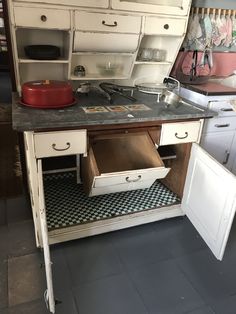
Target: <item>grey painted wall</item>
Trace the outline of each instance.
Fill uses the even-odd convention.
[[[225,1],[219,0],[193,0],[192,3],[193,6],[198,7],[205,7],[214,8],[231,9],[236,9],[236,1],[234,0],[223,0]]]

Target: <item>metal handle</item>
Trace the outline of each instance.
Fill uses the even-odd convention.
[[[66,143],[67,147],[63,148],[56,148],[56,144],[54,143],[52,144],[52,148],[57,151],[64,151],[69,149],[71,145],[69,142]]]
[[[227,108],[221,108],[220,110],[224,112],[228,112],[233,111],[233,109]]]
[[[42,20],[40,21],[46,22],[47,20],[47,16],[43,15],[41,15],[40,19]]]
[[[102,24],[109,27],[115,27],[119,24],[115,21],[114,20],[114,24],[107,24],[106,21],[104,21],[103,19]]]
[[[220,128],[229,127],[230,126],[229,122],[228,124],[215,124],[215,127]]]
[[[126,180],[128,183],[135,182],[139,181],[141,178],[141,174],[140,176],[139,174],[137,179],[130,180],[129,177],[126,177]]]
[[[165,30],[169,29],[169,24],[164,24],[164,29],[167,29]]]
[[[175,137],[179,139],[184,139],[188,137],[188,132],[185,132],[185,135],[181,137],[182,136],[178,136],[178,133],[175,133]]]
[[[229,155],[230,157],[230,153],[227,149],[225,152],[226,155],[225,159],[222,164],[224,165],[228,163]]]

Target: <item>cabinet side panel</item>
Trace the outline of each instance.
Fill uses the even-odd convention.
[[[184,144],[179,144],[175,146],[176,155],[176,159],[172,159],[165,161],[165,166],[171,169],[166,178],[162,180],[163,184],[164,184],[181,198],[182,198],[183,194],[183,192],[186,176],[188,166],[188,162],[190,157],[190,153],[192,144],[191,143],[188,143]]]

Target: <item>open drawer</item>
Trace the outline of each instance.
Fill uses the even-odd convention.
[[[89,153],[87,157],[82,158],[82,178],[85,189],[89,196],[146,188],[150,187],[156,179],[165,177],[170,169],[166,168],[163,163],[148,133],[146,132],[138,132],[140,133],[118,134],[106,135],[93,138],[90,143]]]

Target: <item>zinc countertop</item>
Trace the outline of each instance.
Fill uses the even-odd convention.
[[[112,104],[102,95],[95,92],[91,92],[87,95],[81,94],[76,95],[76,105],[58,109],[38,109],[25,106],[20,103],[20,96],[16,93],[13,94],[13,108],[12,112],[13,128],[17,131],[36,131],[84,128],[95,127],[98,129],[107,126],[112,126],[117,127],[123,124],[142,124],[149,123],[153,126],[156,122],[161,123],[167,121],[197,119],[214,117],[215,113],[208,109],[203,108],[183,99],[176,105],[169,105],[163,102],[157,102],[157,96],[143,93],[135,91],[133,96],[138,100],[134,102],[120,96],[115,96]],[[134,104],[143,104],[148,107],[148,110],[140,110],[134,111],[129,110],[122,112],[110,112],[110,111],[98,113],[86,113],[84,108],[91,106],[102,106],[119,105],[124,106]]]

